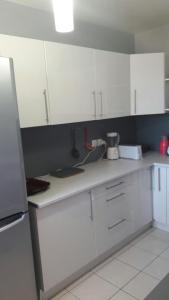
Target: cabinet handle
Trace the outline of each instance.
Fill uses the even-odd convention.
[[[134,93],[134,113],[137,114],[137,92],[135,88]]]
[[[106,190],[109,190],[119,186],[125,183],[122,181],[112,186],[108,187],[106,187]]]
[[[106,202],[110,202],[113,201],[113,200],[125,195],[125,193],[121,193],[111,198],[106,200]]]
[[[96,119],[97,115],[96,102],[96,92],[94,91],[91,93],[93,94],[94,108],[94,116]]]
[[[100,92],[99,95],[100,93],[101,106],[101,112],[100,117],[103,117],[103,94],[101,90]]]
[[[91,210],[90,218],[93,223],[94,218],[93,211],[93,196],[92,191],[89,192],[90,196],[90,212]]]
[[[159,167],[158,170],[158,190],[161,191],[161,171]]]
[[[121,224],[125,222],[126,221],[128,220],[125,218],[118,221],[118,222],[113,225],[108,227],[108,230],[111,230]]]
[[[49,122],[49,113],[48,109],[47,96],[47,91],[45,88],[43,92],[45,102],[45,106],[46,116],[46,120],[48,124]]]

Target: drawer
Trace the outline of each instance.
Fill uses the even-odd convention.
[[[132,174],[124,177],[122,177],[116,180],[110,181],[93,189],[93,196],[96,198],[105,195],[106,198],[110,197],[114,195],[114,193],[116,193],[120,190],[121,190],[130,185],[132,185],[136,184],[137,180],[137,174],[135,173]]]
[[[121,190],[123,191],[117,192],[113,195],[113,197],[105,199],[105,205],[107,217],[108,227],[112,227],[120,220],[126,219],[129,211],[129,209],[127,201],[127,196],[125,190]]]
[[[134,233],[134,225],[131,221],[126,218],[119,218],[119,220],[117,220],[113,227],[109,226],[107,230],[108,232],[109,240],[111,244],[111,248],[112,247],[116,245],[121,242],[128,237],[133,233]]]

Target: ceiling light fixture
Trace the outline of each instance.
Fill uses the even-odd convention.
[[[65,33],[70,32],[74,30],[74,5],[73,0],[52,0],[54,13],[55,24],[55,28],[57,32]]]

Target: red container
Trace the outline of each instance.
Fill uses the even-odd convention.
[[[162,136],[160,142],[160,154],[165,155],[167,154],[167,149],[169,144],[168,137],[166,136]]]

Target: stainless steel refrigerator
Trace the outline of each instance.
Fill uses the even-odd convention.
[[[17,106],[15,84],[12,60],[7,58],[0,57],[0,299],[5,300],[37,300],[32,250],[29,222],[28,205],[27,206],[26,194],[24,170],[22,152]]]

